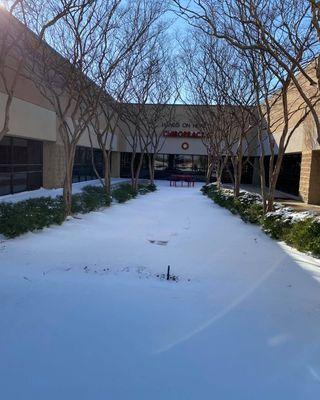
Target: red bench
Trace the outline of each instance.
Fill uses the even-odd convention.
[[[170,186],[174,186],[175,187],[177,186],[177,182],[181,182],[181,186],[184,186],[184,182],[186,182],[188,187],[194,187],[194,179],[192,175],[180,175],[176,174],[170,176]]]

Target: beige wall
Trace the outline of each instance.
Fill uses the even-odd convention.
[[[173,137],[168,137],[163,140],[163,144],[160,153],[173,154],[186,154],[205,155],[207,154],[206,149],[202,142],[201,138],[193,138],[181,137],[177,138]],[[162,118],[158,125],[158,131],[161,135],[164,130],[173,131],[199,131],[200,129],[194,126],[192,119],[188,114],[186,107],[181,105],[175,105],[171,116],[168,112],[168,117]],[[121,152],[131,152],[131,147],[124,137],[125,133],[130,138],[130,127],[126,127],[123,123],[121,126],[121,134],[119,131],[118,140],[118,150]],[[188,143],[189,147],[187,150],[182,149],[182,143]],[[169,109],[173,106],[168,106],[168,111]]]
[[[35,105],[29,102],[24,101],[14,97],[10,114],[10,135],[41,140],[56,141],[57,137],[56,126],[56,118],[55,113],[44,108]],[[0,93],[0,110],[4,109],[6,98],[4,94]],[[0,127],[3,123],[4,117],[4,113],[0,111]]]
[[[314,120],[310,112],[307,117],[296,130],[294,130],[297,123],[298,123],[308,109],[304,101],[295,86],[292,84],[289,89],[287,97],[288,101],[289,129],[288,134],[293,131],[294,131],[291,138],[286,152],[288,153],[308,151],[320,149],[320,147],[316,140],[317,136]],[[271,130],[274,135],[276,144],[278,144],[284,127],[284,125],[282,98],[280,96],[276,101],[270,100],[270,104],[272,104],[271,123]],[[316,85],[312,85],[301,73],[297,74],[297,79],[310,100],[314,103],[320,94]],[[316,72],[313,63],[311,63],[306,70],[309,76],[314,77]],[[320,106],[318,106],[318,113],[320,116]]]

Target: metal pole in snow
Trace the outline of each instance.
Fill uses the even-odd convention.
[[[170,280],[170,265],[168,265],[167,274],[167,280]]]

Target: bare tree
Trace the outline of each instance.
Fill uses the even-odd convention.
[[[223,51],[218,42],[210,36],[201,33],[195,28],[193,36],[195,39],[191,42],[184,41],[182,45],[183,52],[180,58],[184,65],[184,78],[187,83],[187,108],[189,113],[203,131],[202,141],[207,151],[208,160],[207,175],[206,181],[209,184],[213,170],[215,170],[218,188],[221,186],[222,176],[228,164],[228,161],[233,153],[238,142],[240,133],[235,118],[236,113],[234,109],[235,105],[231,101],[229,93],[232,79],[226,79],[227,73],[222,73],[227,67],[228,56]]]
[[[110,173],[111,161],[111,157],[113,150],[113,145],[116,134],[120,132],[119,127],[120,118],[122,110],[122,102],[123,102],[132,78],[134,69],[136,64],[136,57],[133,51],[132,53],[127,55],[124,61],[119,64],[111,76],[109,82],[106,83],[106,94],[101,97],[98,108],[91,121],[91,125],[93,129],[94,136],[96,137],[100,150],[102,151],[104,164],[104,175],[102,180],[96,170],[96,174],[102,182],[107,194],[110,194],[111,186],[111,177]]]
[[[154,185],[155,173],[155,158],[162,150],[167,138],[164,134],[169,125],[173,115],[174,109],[174,104],[176,100],[174,80],[175,78],[175,69],[168,47],[163,45],[158,50],[158,68],[154,72],[154,84],[151,86],[148,97],[148,103],[141,109],[141,123],[146,140],[148,144],[146,150],[148,161],[149,175],[150,183]]]
[[[36,2],[31,0],[13,0],[5,2],[5,7],[0,8],[0,87],[3,89],[6,96],[3,109],[1,111],[3,123],[0,127],[0,140],[10,132],[10,113],[14,97],[19,80],[25,72],[25,67],[28,62],[30,54],[27,49],[31,46],[36,50],[40,47],[45,35],[46,31],[69,13],[78,7],[78,1],[74,0],[56,0],[54,8],[48,7],[48,2],[40,1]],[[34,11],[36,4],[40,10],[37,14],[37,19],[34,18]],[[37,38],[33,33],[37,33]]]
[[[99,86],[90,79],[103,61],[108,35],[112,29],[113,19],[117,18],[119,2],[115,0],[110,2],[105,8],[96,2],[88,5],[84,0],[82,6],[74,12],[66,16],[48,32],[51,36],[49,42],[55,38],[55,51],[47,45],[43,45],[34,55],[30,75],[43,96],[49,101],[57,116],[58,122],[58,131],[63,144],[65,159],[65,174],[63,192],[67,215],[71,214],[72,192],[72,179],[74,159],[77,145],[82,135],[88,131],[89,124],[99,103],[99,99],[103,91],[103,87]]]
[[[121,107],[122,135],[131,152],[131,178],[133,190],[137,190],[141,171],[145,158],[154,150],[160,151],[161,137],[157,129],[158,124],[164,111],[164,107],[159,106],[160,97],[159,86],[166,84],[161,75],[164,69],[164,54],[161,50],[161,42],[166,26],[160,25],[155,35],[146,42],[144,46],[140,48],[132,77],[126,96],[126,102]],[[162,89],[161,94],[163,96],[162,100],[166,100],[164,91]],[[155,101],[154,106],[150,106],[150,101]],[[161,107],[163,111],[160,113]]]
[[[261,188],[266,210],[272,209],[276,186],[284,153],[293,134],[310,113],[313,117],[319,134],[319,116],[317,112],[319,94],[315,79],[315,68],[314,55],[317,50],[315,19],[311,17],[310,2],[293,1],[273,2],[265,0],[258,1],[242,0],[214,0],[192,1],[194,7],[184,6],[180,0],[174,0],[183,16],[199,29],[208,35],[227,42],[236,49],[251,62],[252,77],[256,90],[256,100],[259,111],[259,128]],[[264,167],[263,162],[265,150],[270,152],[269,173],[268,179],[269,191],[265,191]],[[295,96],[291,97],[293,88],[299,93],[300,100]],[[264,142],[267,138],[268,148],[264,149]],[[266,123],[266,130],[262,129]]]
[[[226,154],[231,161],[232,165],[232,179],[234,186],[234,195],[239,197],[243,168],[245,164],[251,164],[250,157],[250,151],[254,150],[254,146],[256,141],[256,118],[254,88],[250,74],[250,69],[247,60],[235,49],[227,43],[213,40],[207,40],[206,35],[199,33],[196,37],[197,42],[202,39],[202,46],[207,55],[206,64],[206,68],[211,69],[215,76],[213,83],[216,87],[214,91],[219,92],[220,103],[228,105],[226,112],[231,124],[233,128],[227,149],[228,154]]]
[[[58,130],[64,146],[65,160],[64,198],[66,205],[67,214],[71,214],[72,186],[72,177],[75,151],[80,139],[92,126],[91,122],[101,103],[101,98],[105,98],[105,91],[114,71],[130,52],[135,51],[138,44],[146,38],[152,26],[162,14],[163,6],[160,2],[130,1],[115,0],[87,2],[83,0],[82,6],[74,12],[67,15],[49,31],[51,36],[49,43],[55,43],[55,52],[47,46],[42,46],[40,58],[35,55],[32,76],[37,76],[36,84],[43,96],[50,102],[56,113],[58,120]]]
[[[157,101],[154,103],[146,104],[143,111],[143,123],[148,141],[148,145],[146,150],[148,161],[149,174],[150,184],[154,184],[155,176],[155,161],[157,156],[162,150],[165,144],[167,137],[165,136],[165,132],[169,125],[173,111],[174,105],[166,102]],[[158,92],[157,98],[166,98],[168,102],[173,98],[168,96],[168,92],[164,93]]]
[[[246,52],[252,51],[258,54],[268,54],[278,69],[290,76],[293,85],[309,109],[317,130],[317,138],[320,142],[320,120],[318,106],[316,99],[319,95],[319,67],[319,3],[313,0],[304,1],[298,0],[285,0],[276,2],[267,0],[194,0],[186,4],[180,0],[172,0],[180,12],[191,23],[209,34],[226,41],[233,46]]]

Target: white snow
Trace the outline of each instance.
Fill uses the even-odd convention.
[[[316,218],[317,220],[318,213],[313,211],[299,211],[301,212],[296,211],[290,207],[281,207],[278,203],[278,207],[275,211],[269,212],[265,216],[276,217],[285,221],[283,222],[288,221],[293,223],[303,221],[310,218]]]
[[[40,189],[12,194],[0,196],[0,202],[11,202],[15,203],[21,201],[33,198],[44,197],[56,197],[63,194],[61,193],[63,192],[62,188],[50,189],[40,188]],[[73,184],[73,193],[80,193],[83,187],[90,185],[100,185],[100,180],[90,180],[88,181],[79,182]],[[122,182],[128,179],[116,178],[112,178],[111,184],[114,184]]]
[[[245,223],[201,194],[198,188],[170,188],[168,182],[162,182],[159,191],[107,209],[70,220],[61,226],[53,227],[12,240],[2,241],[0,247],[0,398],[6,400],[192,400],[214,399],[225,400],[298,400],[318,400],[320,393],[320,261],[299,253],[270,239],[257,227]],[[168,263],[180,280],[176,283],[162,280],[155,275],[165,273]]]

